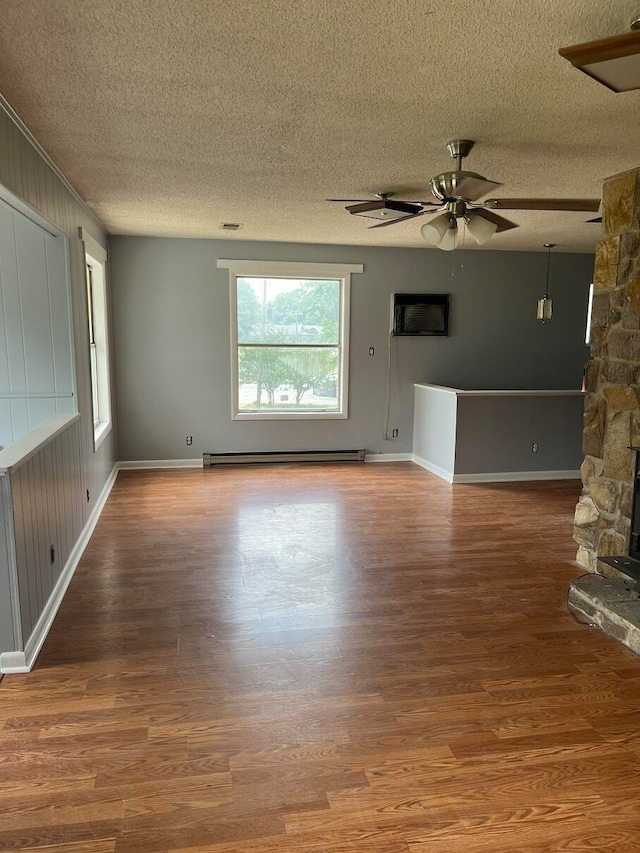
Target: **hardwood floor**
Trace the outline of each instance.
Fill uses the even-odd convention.
[[[576,575],[571,520],[580,486],[574,482],[452,487],[406,462],[368,466],[275,467],[121,474],[32,674],[5,677],[0,684],[0,849],[76,853],[446,853],[640,850],[640,659],[605,636],[575,622],[565,609],[568,580]]]

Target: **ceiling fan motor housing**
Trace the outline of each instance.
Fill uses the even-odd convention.
[[[470,197],[469,189],[472,185],[476,187],[476,182],[480,182],[487,185],[486,193],[493,187],[499,185],[493,182],[490,182],[483,176],[477,173],[469,171],[452,171],[443,173],[432,178],[430,182],[431,190],[435,197],[444,201],[459,199],[472,200],[476,200]]]

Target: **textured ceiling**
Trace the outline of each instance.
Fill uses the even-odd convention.
[[[505,185],[494,195],[599,197],[603,177],[640,166],[640,91],[616,95],[573,68],[556,53],[559,47],[625,32],[639,0],[480,0],[443,3],[432,0],[63,0],[2,0],[0,7],[0,90],[60,168],[112,233],[236,238],[258,240],[426,247],[418,232],[424,218],[369,232],[366,221],[324,201],[326,197],[364,198],[375,190],[393,190],[404,198],[424,198],[430,176],[452,168],[444,143],[463,136],[478,141],[465,166]],[[599,236],[599,226],[584,224],[586,213],[507,212],[521,227],[491,238],[490,249],[540,249],[547,240],[565,251],[590,251]],[[243,223],[236,235],[220,230],[224,221]]]

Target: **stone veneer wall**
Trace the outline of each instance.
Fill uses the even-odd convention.
[[[584,460],[581,470],[584,487],[575,512],[574,537],[579,546],[576,560],[588,570],[605,574],[616,574],[606,564],[598,563],[598,557],[627,553],[630,525],[634,453],[628,449],[630,445],[640,446],[640,169],[606,179],[603,191],[603,230],[606,236],[596,247],[593,304],[591,326],[591,358],[586,367],[585,384],[586,390],[583,441]]]

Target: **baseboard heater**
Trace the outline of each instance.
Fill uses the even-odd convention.
[[[365,462],[365,449],[359,450],[336,450],[292,451],[239,452],[225,453],[203,453],[203,467],[212,467],[217,465],[240,464],[296,463],[361,462]]]

